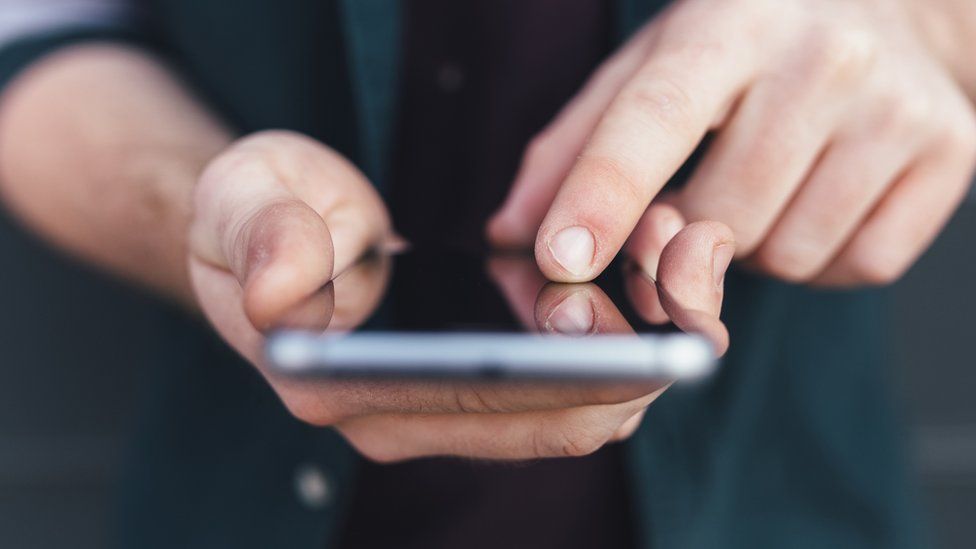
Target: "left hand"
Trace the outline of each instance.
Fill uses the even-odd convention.
[[[638,426],[645,410],[669,384],[661,379],[568,383],[564,381],[500,381],[479,383],[468,380],[439,380],[324,379],[281,374],[265,363],[263,336],[249,320],[239,298],[240,286],[229,273],[213,291],[201,294],[211,300],[207,312],[230,343],[256,366],[295,418],[315,426],[334,426],[365,458],[385,462],[432,456],[460,456],[481,459],[529,459],[581,455],[593,452],[607,442],[628,438]],[[717,354],[726,352],[729,334],[718,316],[723,297],[722,281],[727,265],[713,262],[714,249],[734,246],[729,228],[713,222],[692,223],[677,234],[652,242],[660,259],[656,285],[634,270],[628,274],[628,286],[637,311],[663,321],[670,319],[683,330],[698,333],[710,340]],[[631,327],[601,289],[592,284],[548,284],[531,263],[493,261],[489,272],[527,329],[579,337],[605,332],[628,333]],[[390,269],[389,256],[378,254],[362,260],[280,317],[274,326],[339,333],[355,328],[375,309],[386,287]]]
[[[788,281],[838,286],[891,283],[925,250],[965,195],[976,156],[976,119],[970,102],[919,30],[907,0],[680,0],[651,22],[599,69],[587,86],[529,146],[510,195],[489,226],[489,238],[499,246],[525,246],[534,241],[538,265],[550,279],[582,282],[598,275],[622,247],[656,269],[656,257],[642,248],[648,232],[671,233],[680,228],[681,218],[657,215],[649,204],[710,130],[717,135],[685,188],[666,198],[689,221],[713,219],[731,226],[737,244],[736,257],[762,271]]]

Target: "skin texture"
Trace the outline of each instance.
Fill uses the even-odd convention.
[[[262,331],[274,325],[350,329],[367,317],[384,291],[386,268],[353,263],[368,249],[398,247],[385,208],[371,185],[352,164],[324,145],[292,132],[268,131],[234,140],[178,83],[160,63],[140,52],[112,45],[86,45],[46,57],[18,79],[0,101],[0,165],[5,203],[26,223],[57,246],[120,275],[150,286],[203,313],[218,333],[263,373],[288,409],[300,420],[316,425],[336,427],[369,458],[387,461],[434,454],[506,459],[584,454],[634,431],[645,407],[663,390],[662,384],[474,384],[347,382],[311,385],[273,376],[262,361]],[[721,349],[728,337],[717,316],[722,293],[712,272],[711,249],[731,245],[731,232],[718,224],[700,223],[687,226],[680,237],[657,243],[677,259],[672,269],[659,272],[659,281],[685,300],[664,306],[702,311]],[[605,298],[589,288],[573,303],[597,312],[591,331],[618,326],[623,321]],[[512,294],[513,306],[525,311],[527,326],[535,322],[534,294]],[[545,281],[537,275],[522,286],[538,289]],[[572,304],[552,303],[572,318]],[[555,311],[538,311],[545,318],[559,318]],[[687,278],[688,271],[708,274]]]
[[[315,380],[279,376],[263,359],[264,336],[249,321],[240,304],[243,291],[237,279],[224,269],[205,266],[193,269],[197,286],[210,288],[201,294],[202,307],[223,336],[258,368],[295,416],[313,425],[334,426],[365,456],[381,462],[435,455],[448,455],[494,459],[525,459],[582,455],[634,433],[647,406],[668,386],[666,381],[575,383],[540,382],[526,383],[505,382],[489,383],[435,381]],[[594,284],[549,284],[529,259],[493,258],[487,268],[513,311],[528,330],[568,337],[588,337],[601,333],[627,334],[633,331],[607,296]],[[709,247],[698,253],[704,240],[710,247],[728,244],[729,229],[710,223],[695,223],[676,235],[662,252],[662,267],[656,287],[640,269],[627,273],[629,286],[642,288],[636,299],[650,299],[656,288],[667,289],[668,297],[642,305],[660,307],[679,327],[706,335],[721,354],[728,347],[728,334],[717,315],[723,293],[711,271]],[[321,290],[314,293],[287,315],[283,325],[340,333],[355,327],[377,307],[389,276],[390,256],[380,254],[353,266]]]
[[[195,302],[186,267],[188,225],[192,214],[192,192],[201,169],[232,141],[229,133],[191,97],[161,64],[141,52],[113,45],[89,45],[66,49],[47,56],[21,74],[0,96],[0,189],[5,205],[31,228],[58,247],[121,276],[146,285],[193,308]]]
[[[510,197],[488,229],[494,243],[535,248],[540,267],[552,281],[587,281],[624,248],[639,264],[626,282],[631,299],[644,317],[705,334],[721,352],[730,344],[720,317],[724,273],[733,257],[770,275],[793,281],[846,286],[891,281],[909,266],[943,225],[966,188],[976,149],[972,106],[971,43],[975,8],[964,1],[834,0],[683,0],[650,23],[607,63],[528,149]],[[396,246],[386,209],[360,171],[328,147],[291,132],[265,132],[236,139],[155,59],[122,46],[96,44],[69,48],[40,60],[0,96],[0,186],[6,206],[53,245],[202,312],[223,337],[260,370],[294,416],[313,425],[334,426],[366,456],[384,462],[434,454],[509,459],[585,454],[634,432],[646,407],[666,388],[660,384],[472,384],[344,382],[317,385],[276,378],[261,361],[262,330],[279,324],[351,329],[367,316],[385,289],[386,266],[352,264],[366,249]],[[534,300],[544,281],[522,265],[490,264],[489,269],[517,315],[529,327],[575,336],[624,327],[618,313],[595,286],[550,287]],[[686,190],[661,197],[658,191],[709,130],[717,137]],[[595,237],[591,243],[553,238],[565,228]],[[584,263],[569,270],[551,255],[557,250]]]
[[[897,279],[925,250],[965,195],[976,158],[976,120],[963,86],[973,78],[968,73],[952,74],[953,67],[972,66],[947,54],[946,32],[957,23],[934,3],[916,4],[898,0],[831,0],[813,3],[803,0],[683,0],[650,23],[597,71],[585,88],[529,146],[509,198],[488,226],[489,239],[504,247],[534,247],[539,265],[552,280],[581,281],[594,278],[622,247],[651,266],[657,260],[645,250],[646,232],[655,230],[653,200],[673,204],[688,221],[715,220],[731,226],[738,246],[735,256],[757,270],[786,281],[835,286],[879,285]],[[715,138],[684,190],[659,197],[662,187],[710,131]],[[941,5],[972,21],[976,7],[951,2]],[[934,41],[925,32],[941,32]]]

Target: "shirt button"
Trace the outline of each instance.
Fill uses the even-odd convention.
[[[445,93],[454,93],[460,90],[464,82],[464,74],[461,68],[455,64],[448,63],[441,66],[438,70],[436,80],[438,88]]]
[[[331,496],[331,490],[329,484],[328,479],[321,469],[314,465],[310,464],[302,464],[296,470],[294,480],[294,485],[297,497],[305,506],[311,509],[320,509],[327,505]]]

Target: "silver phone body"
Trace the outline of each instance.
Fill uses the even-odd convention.
[[[374,257],[338,277],[304,308],[301,319],[320,320],[310,311],[356,311],[355,322],[343,321],[339,313],[312,327],[303,325],[272,331],[265,344],[266,363],[277,373],[292,376],[391,378],[543,379],[601,380],[646,379],[674,380],[700,378],[712,372],[716,364],[712,345],[702,336],[682,332],[672,325],[650,324],[640,312],[636,301],[657,296],[652,280],[616,262],[592,283],[560,284],[548,282],[538,269],[532,256],[489,256],[417,250],[393,256]],[[564,335],[549,329],[547,311],[560,307],[563,297],[585,291],[593,308],[593,330],[578,335]]]
[[[710,344],[702,337],[683,333],[631,335],[594,335],[580,338],[521,333],[443,333],[367,332],[338,335],[318,335],[301,331],[282,331],[271,335],[266,349],[268,361],[280,372],[295,375],[342,377],[389,377],[557,380],[561,379],[594,380],[698,379],[712,372],[716,362]]]

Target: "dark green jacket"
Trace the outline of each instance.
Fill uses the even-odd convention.
[[[724,316],[731,330],[732,347],[719,376],[702,387],[672,389],[656,402],[627,447],[641,539],[655,548],[788,547],[917,547],[916,524],[899,453],[882,357],[883,301],[877,293],[821,293],[734,272],[729,278]],[[6,222],[0,225],[0,255],[19,259],[0,273],[0,288],[19,288],[12,304],[28,309],[31,298],[43,303],[44,321],[0,320],[0,332],[11,338],[10,363],[29,368],[32,360],[62,361],[73,368],[97,370],[104,360],[122,360],[152,373],[139,430],[121,486],[117,531],[120,545],[136,547],[323,547],[341,525],[343,507],[355,485],[356,456],[335,432],[305,426],[289,416],[263,381],[201,324],[51,255]],[[161,0],[149,3],[151,27],[83,28],[23,40],[0,53],[0,77],[5,82],[35,58],[64,44],[93,39],[125,40],[153,49],[167,58],[207,102],[243,133],[271,127],[295,129],[321,139],[355,159],[382,188],[397,89],[398,3],[394,0],[237,0]],[[651,16],[657,1],[621,0],[617,9],[621,39]],[[295,493],[311,470],[323,473],[325,496],[310,500]],[[101,310],[102,324],[75,326],[79,306]],[[37,354],[38,333],[65,339]]]

